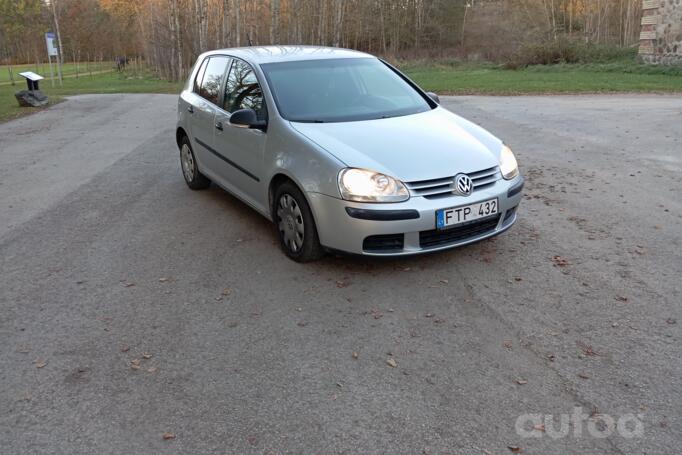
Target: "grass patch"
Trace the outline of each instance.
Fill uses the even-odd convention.
[[[441,94],[462,95],[466,94],[499,95],[597,93],[639,92],[646,93],[682,92],[682,67],[646,65],[623,59],[598,63],[563,63],[552,65],[533,65],[522,69],[512,70],[493,64],[464,64],[453,61],[438,64],[432,63],[426,64],[405,62],[399,63],[399,67],[424,89]],[[63,87],[51,87],[50,81],[42,81],[41,89],[50,97],[50,103],[55,104],[68,95],[106,93],[179,93],[183,83],[169,82],[157,78],[149,72],[109,72],[90,76],[64,78]],[[23,80],[15,86],[0,84],[0,122],[41,110],[32,108],[20,108],[14,97],[15,92],[25,87]]]
[[[50,99],[50,106],[59,102],[66,96],[82,94],[109,93],[179,93],[183,83],[170,82],[156,78],[150,73],[143,73],[137,74],[112,72],[97,75],[74,78],[65,78],[62,87],[57,86],[52,88],[49,81],[42,81],[41,89]],[[0,85],[0,122],[36,112],[44,108],[20,108],[14,96],[15,92],[25,88],[23,80],[20,86]]]
[[[662,92],[682,92],[682,67],[668,67],[639,64],[632,62],[615,61],[610,63],[535,65],[516,70],[506,69],[501,66],[489,64],[478,65],[456,64],[417,66],[407,63],[400,66],[411,78],[425,89],[442,94],[455,94],[513,95],[554,93],[561,94],[577,93]]]
[[[81,77],[89,77],[90,71],[97,73],[112,71],[117,67],[113,61],[104,61],[102,62],[82,62],[77,65],[74,63],[64,63],[62,67],[62,73],[64,77],[75,77],[77,73]],[[37,64],[32,64],[12,65],[12,70],[17,87],[24,84],[24,80],[18,73],[26,71],[34,71],[49,80],[50,74],[49,63],[39,63]],[[0,65],[0,84],[11,82],[8,65]],[[53,61],[53,69],[55,80],[57,80],[57,65]]]

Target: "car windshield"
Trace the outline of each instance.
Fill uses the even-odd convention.
[[[431,106],[421,94],[402,78],[377,58],[349,58],[344,59],[327,59],[261,64],[280,113],[285,119],[296,122],[343,122],[376,119],[408,115],[430,110]]]

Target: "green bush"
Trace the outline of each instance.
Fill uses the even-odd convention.
[[[613,62],[634,61],[637,54],[637,48],[622,48],[610,46],[590,44],[564,38],[522,46],[510,59],[504,66],[509,69],[518,69],[536,65],[546,65],[588,63],[606,63]]]

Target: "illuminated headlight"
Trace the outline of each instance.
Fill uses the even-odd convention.
[[[383,174],[368,170],[353,168],[345,168],[339,174],[338,179],[339,189],[342,197],[346,200],[358,202],[401,202],[409,199],[409,192],[402,182],[391,177]]]
[[[518,165],[515,157],[511,149],[504,144],[500,156],[500,168],[502,175],[504,179],[508,180],[512,179],[518,175]]]

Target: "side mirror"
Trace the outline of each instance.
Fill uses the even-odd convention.
[[[241,109],[232,113],[229,119],[229,124],[235,127],[242,128],[265,130],[267,123],[263,120],[258,120],[256,112],[252,109]]]
[[[426,93],[435,103],[440,104],[440,100],[437,94],[433,92],[428,92]]]

